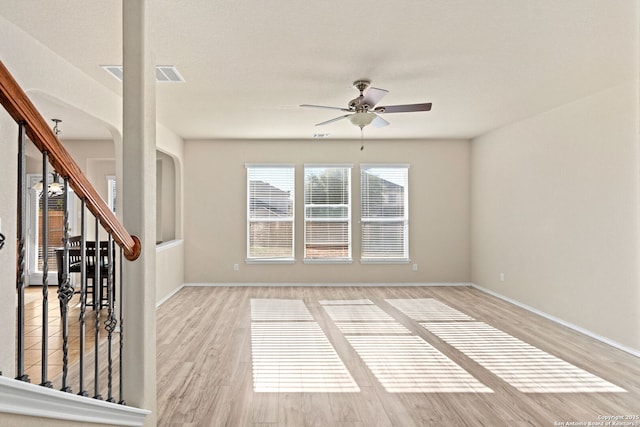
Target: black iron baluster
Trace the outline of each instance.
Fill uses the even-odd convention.
[[[25,130],[24,123],[19,122],[18,149],[18,169],[17,202],[17,229],[18,251],[18,264],[16,281],[18,305],[17,310],[17,374],[16,379],[21,381],[30,382],[29,376],[24,373],[24,362],[25,346],[24,342],[25,330],[25,302],[24,293],[25,289],[26,237],[26,201],[25,192],[27,191],[26,180]]]
[[[84,361],[85,339],[85,320],[87,300],[87,281],[86,258],[86,230],[85,207],[85,202],[83,198],[81,201],[81,229],[80,233],[81,237],[80,250],[80,295],[79,338],[79,395],[88,396],[88,392],[84,388]]]
[[[48,234],[49,230],[48,211],[49,194],[48,193],[48,151],[42,152],[42,180],[43,184],[42,193],[43,206],[42,211],[42,219],[41,223],[42,227],[42,260],[43,264],[42,271],[42,292],[43,296],[42,307],[42,335],[41,370],[41,376],[42,380],[40,385],[45,387],[52,388],[52,383],[47,380],[48,358],[48,267]]]
[[[64,177],[63,207],[64,211],[63,228],[63,243],[64,247],[63,260],[62,284],[59,285],[58,292],[58,297],[60,304],[60,308],[62,328],[62,334],[63,366],[62,385],[61,390],[67,392],[72,392],[72,388],[67,385],[68,367],[68,346],[69,342],[68,331],[68,319],[69,303],[74,294],[74,288],[70,281],[69,264],[69,205],[68,177]]]
[[[120,247],[119,256],[119,264],[120,268],[119,273],[119,314],[120,318],[119,335],[119,397],[120,399],[118,403],[123,405],[127,405],[123,397],[123,366],[124,328],[123,305],[123,251]]]
[[[112,392],[113,364],[112,355],[112,337],[117,323],[114,314],[114,287],[113,276],[114,272],[113,245],[113,238],[110,233],[108,237],[107,254],[108,265],[107,288],[107,294],[108,312],[107,319],[105,323],[105,328],[108,334],[107,338],[108,358],[108,392],[107,401],[111,402],[115,402]]]
[[[99,221],[97,217],[95,219],[95,236],[94,259],[94,270],[93,293],[93,305],[95,313],[95,328],[94,363],[94,398],[102,400],[103,398],[99,392],[99,351],[100,329],[101,293],[101,272],[100,251],[99,228]]]

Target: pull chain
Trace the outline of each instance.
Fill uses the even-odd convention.
[[[360,126],[361,132],[361,146],[360,150],[363,151],[364,149],[363,132],[363,130],[364,126]]]

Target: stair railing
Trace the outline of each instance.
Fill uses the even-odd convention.
[[[116,273],[115,264],[122,266],[123,258],[132,261],[138,258],[141,249],[140,240],[135,236],[129,234],[95,189],[2,62],[0,60],[0,102],[18,126],[17,251],[16,283],[18,302],[17,312],[16,379],[31,382],[25,366],[25,346],[26,230],[27,201],[26,158],[25,144],[27,137],[42,154],[42,167],[43,187],[41,191],[42,221],[41,241],[42,249],[42,297],[40,349],[40,386],[53,388],[49,372],[49,271],[52,261],[49,256],[49,193],[46,179],[50,175],[49,166],[63,178],[63,235],[61,245],[62,263],[59,267],[57,296],[59,300],[62,360],[62,373],[55,382],[60,381],[62,392],[72,392],[70,368],[73,368],[73,380],[78,382],[77,395],[90,396],[87,385],[93,381],[92,398],[125,404],[122,394],[122,360],[124,324],[123,314],[123,281],[122,268]],[[81,204],[80,243],[72,248],[69,227],[69,188],[73,189]],[[79,316],[73,328],[79,339],[73,341],[69,330],[70,301],[79,294]],[[87,241],[85,210],[89,211],[95,219],[94,228],[95,241]],[[71,343],[78,346],[79,359],[73,363],[69,358]],[[71,274],[80,272],[79,289],[72,283]],[[79,250],[80,261],[71,265],[69,256]],[[94,284],[91,305],[88,301],[88,280]],[[100,241],[100,225],[108,235],[107,241]],[[93,376],[87,374],[85,363],[93,363]],[[117,400],[113,391],[116,380],[119,386],[119,396]],[[93,307],[94,317],[87,314],[86,307]],[[114,362],[112,347],[115,347],[118,364]],[[101,365],[101,357],[106,351],[107,360]],[[106,398],[103,394],[102,382],[106,382]],[[92,337],[93,349],[85,348]],[[101,340],[101,331],[106,332],[106,339]],[[90,258],[94,260],[93,267],[88,266]],[[119,254],[115,254],[115,245],[119,246]],[[114,370],[120,376],[114,381]],[[107,284],[103,289],[103,279]]]

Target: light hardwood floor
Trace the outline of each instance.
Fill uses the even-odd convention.
[[[41,370],[42,346],[42,317],[43,295],[41,286],[30,286],[25,289],[25,372],[30,378],[32,383],[40,383],[42,379]],[[47,379],[52,380],[58,377],[62,372],[62,326],[60,318],[60,307],[57,292],[58,286],[48,286],[48,293],[48,370]],[[69,340],[69,365],[76,363],[79,355],[79,317],[80,313],[79,294],[75,294],[69,304],[68,326]],[[95,311],[87,306],[86,313],[86,323],[85,346],[86,352],[90,351],[95,343],[93,331],[95,323]],[[101,315],[101,322],[105,322],[106,310],[102,310]]]
[[[569,422],[605,422],[603,416],[640,416],[640,359],[469,287],[186,287],[159,308],[157,329],[158,425],[162,426],[551,426]],[[333,380],[340,376],[345,392],[335,392]],[[412,310],[426,306],[427,315]],[[265,315],[261,308],[266,308],[273,316]],[[410,300],[401,303],[388,300]]]
[[[40,384],[42,380],[42,339],[43,295],[41,286],[30,286],[25,289],[25,373],[33,384]],[[60,389],[62,385],[63,357],[63,347],[62,326],[59,302],[57,294],[58,286],[48,286],[47,380],[51,382],[54,389]],[[70,301],[68,319],[68,372],[67,385],[71,387],[74,393],[79,391],[80,322],[80,296],[76,293]],[[96,311],[87,306],[85,314],[85,333],[84,340],[85,370],[83,388],[90,396],[96,395],[94,374],[95,324]],[[100,334],[100,351],[99,392],[105,399],[108,395],[107,381],[108,366],[105,361],[107,356],[107,337],[104,327],[108,312],[105,308],[98,312],[101,329]],[[118,333],[113,334],[113,393],[117,394],[119,382]]]

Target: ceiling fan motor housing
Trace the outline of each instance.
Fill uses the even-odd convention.
[[[363,97],[362,96],[358,96],[360,97],[355,98],[350,101],[348,105],[349,109],[353,110],[357,110],[360,105],[361,102]]]
[[[358,80],[353,83],[353,87],[360,91],[360,95],[356,98],[355,98],[349,102],[349,108],[358,112],[367,111],[370,109],[370,105],[362,104],[363,97],[364,98],[363,94],[366,89],[370,86],[370,80]]]

